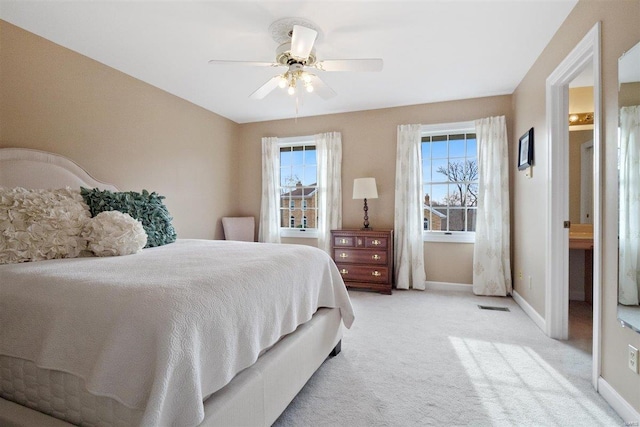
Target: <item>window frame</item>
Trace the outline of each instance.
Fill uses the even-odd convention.
[[[317,228],[310,229],[308,228],[290,228],[279,226],[279,233],[281,238],[318,238],[318,232]],[[278,151],[282,148],[310,145],[315,145],[315,137],[312,135],[304,136],[280,138],[278,140]],[[281,188],[281,176],[278,176],[278,188]],[[315,211],[318,218],[320,214],[319,209],[316,205]],[[317,176],[317,163],[316,166],[316,191],[318,191]],[[279,216],[282,215],[282,209],[278,208]],[[282,218],[279,217],[278,224],[282,224]],[[307,213],[310,210],[305,209],[300,211]],[[316,148],[316,162],[317,160],[317,146]],[[287,212],[291,212],[290,208]]]
[[[421,138],[427,136],[431,137],[435,136],[456,134],[465,133],[476,133],[475,121],[467,121],[465,122],[459,122],[439,124],[425,125],[421,125]],[[423,229],[422,234],[423,242],[436,242],[459,243],[475,243],[476,231],[436,231]],[[427,182],[424,178],[424,173],[423,171],[422,181],[423,185]],[[420,203],[425,203],[422,199]],[[477,134],[476,136],[476,145],[477,143]],[[421,142],[421,151],[422,149],[422,140]]]

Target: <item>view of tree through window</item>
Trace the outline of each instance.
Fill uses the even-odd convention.
[[[478,169],[475,132],[455,134],[434,135],[422,137],[424,231],[475,231],[478,187]]]
[[[280,213],[281,221],[280,226],[284,228],[299,228],[312,229],[317,228],[317,172],[316,149],[314,145],[306,145],[284,146],[280,148]]]

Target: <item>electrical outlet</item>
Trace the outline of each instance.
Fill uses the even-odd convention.
[[[522,279],[523,278],[523,274],[521,270],[519,272],[519,279]]]
[[[628,366],[633,372],[637,374],[638,372],[638,349],[634,347],[630,344],[628,347]]]

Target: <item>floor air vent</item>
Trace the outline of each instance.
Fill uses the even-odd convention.
[[[478,305],[479,308],[485,310],[503,311],[508,312],[510,311],[509,308],[505,307],[492,306]]]

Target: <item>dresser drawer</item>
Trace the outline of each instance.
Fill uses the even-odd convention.
[[[333,257],[336,262],[345,263],[357,263],[376,264],[387,265],[387,254],[386,250],[366,250],[350,249],[344,248],[346,249],[334,249],[334,255]]]
[[[387,238],[383,237],[365,237],[364,242],[365,240],[365,248],[386,248],[387,246]]]
[[[385,283],[389,282],[389,271],[387,267],[369,266],[345,264],[339,263],[337,266],[345,282],[352,281],[363,281],[375,283]]]
[[[356,237],[354,236],[343,236],[337,235],[339,236],[333,236],[333,246],[336,247],[355,247],[356,245]]]

